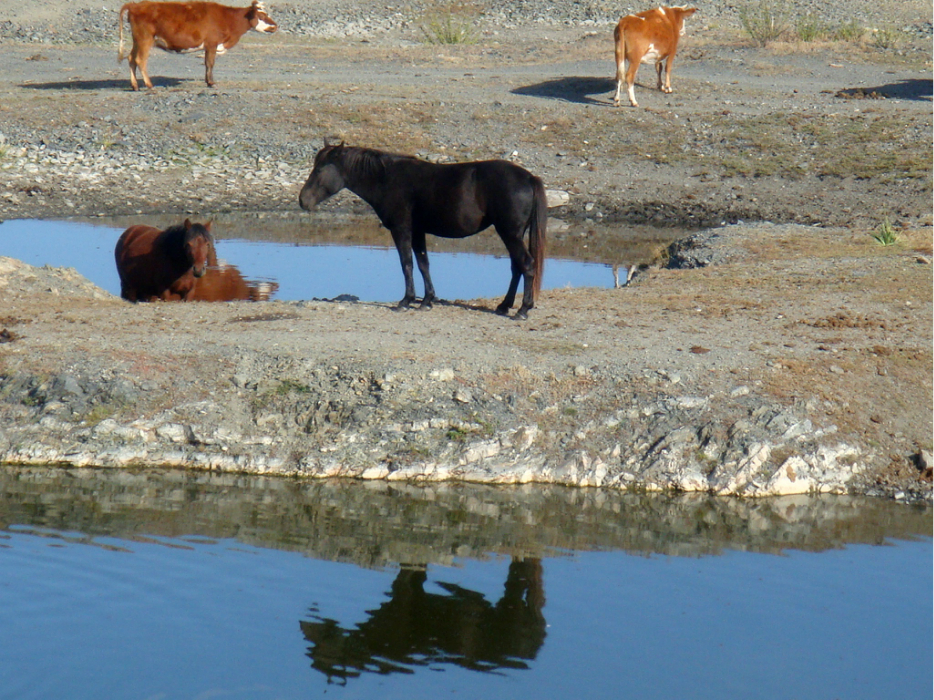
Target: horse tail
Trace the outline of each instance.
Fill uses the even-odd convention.
[[[127,14],[129,10],[129,2],[121,8],[118,17],[119,42],[118,51],[118,64],[127,57],[124,51],[124,42],[123,25]]]
[[[529,235],[529,251],[533,260],[533,298],[537,300],[541,288],[546,250],[547,224],[547,198],[544,185],[540,178],[532,176],[533,200],[533,205],[528,225]]]

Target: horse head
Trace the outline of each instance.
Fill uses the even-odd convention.
[[[332,196],[345,187],[345,182],[342,170],[341,159],[344,149],[344,143],[334,144],[329,144],[326,139],[324,147],[316,154],[312,171],[302,189],[300,193],[299,202],[302,209],[309,211],[322,201]]]
[[[187,218],[184,223],[185,233],[185,240],[184,244],[186,257],[191,266],[194,277],[199,278],[205,274],[213,251],[213,237],[211,233],[212,221],[202,224],[193,223]]]

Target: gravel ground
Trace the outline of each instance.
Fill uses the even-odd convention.
[[[204,87],[198,58],[155,55],[150,64],[157,88],[152,94],[129,92],[125,66],[114,63],[116,13],[84,0],[40,0],[8,11],[0,30],[0,217],[14,218],[115,215],[208,217],[227,210],[297,214],[297,191],[324,136],[445,161],[507,156],[570,197],[552,216],[620,232],[636,222],[714,228],[666,253],[672,264],[645,270],[625,290],[560,290],[545,293],[526,324],[490,315],[496,299],[454,302],[425,313],[396,314],[385,305],[316,302],[208,305],[129,305],[109,297],[69,270],[36,269],[0,257],[5,301],[0,324],[0,460],[112,466],[140,464],[381,479],[461,479],[494,483],[535,481],[632,489],[666,488],[743,495],[849,490],[931,501],[930,483],[923,479],[931,446],[931,97],[930,8],[920,3],[792,3],[799,13],[812,8],[832,26],[850,21],[907,30],[892,49],[861,42],[751,47],[742,40],[731,3],[702,3],[675,66],[673,96],[650,90],[647,68],[640,73],[639,110],[612,108],[612,24],[619,10],[606,3],[517,2],[479,14],[475,44],[436,47],[419,41],[428,5],[372,8],[358,2],[269,5],[283,30],[272,37],[249,37],[217,61],[215,90]],[[311,217],[368,212],[359,199],[342,194]],[[884,219],[894,224],[900,242],[884,248],[871,239]]]

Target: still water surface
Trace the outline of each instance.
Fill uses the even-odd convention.
[[[931,696],[932,580],[931,509],[865,499],[794,497],[753,502],[692,496],[652,496],[574,489],[312,482],[176,472],[33,469],[0,469],[0,698],[288,698],[328,696],[342,698],[919,698]]]
[[[380,228],[374,217],[353,217],[305,219],[290,217],[250,218],[228,214],[214,223],[218,257],[250,286],[273,290],[256,296],[285,300],[329,299],[348,294],[364,301],[393,302],[403,297],[404,285],[399,259],[388,232]],[[111,293],[119,296],[120,287],[113,254],[116,241],[127,226],[142,222],[162,228],[178,223],[178,217],[138,217],[76,221],[13,220],[0,223],[0,254],[38,266],[72,267],[93,283]],[[588,287],[612,287],[615,281],[612,265],[621,266],[624,279],[626,265],[647,262],[659,242],[673,239],[676,233],[640,227],[605,251],[587,239],[600,237],[587,228],[553,233],[543,288]],[[469,239],[453,241],[429,237],[431,275],[441,299],[497,298],[505,294],[510,275],[509,257],[492,229]],[[422,283],[416,269],[416,290],[421,295]]]

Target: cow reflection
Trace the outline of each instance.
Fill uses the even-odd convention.
[[[502,668],[527,669],[527,661],[534,659],[546,636],[543,609],[545,603],[541,561],[537,559],[513,560],[509,567],[503,595],[494,606],[482,594],[451,584],[439,582],[448,594],[426,593],[423,588],[427,578],[424,568],[403,567],[393,582],[388,601],[369,613],[367,620],[351,630],[341,628],[335,621],[324,618],[300,623],[304,636],[312,644],[308,652],[313,667],[333,679],[344,681],[367,671],[383,674],[396,672],[413,673],[415,667],[449,663],[473,670],[492,671]]]
[[[208,267],[204,275],[197,280],[189,300],[196,301],[214,302],[243,300],[248,301],[268,301],[278,289],[278,283],[274,282],[248,280],[243,277],[238,268],[222,260],[218,261],[215,249],[212,245],[208,260]]]

